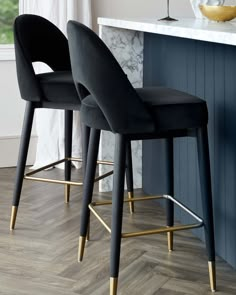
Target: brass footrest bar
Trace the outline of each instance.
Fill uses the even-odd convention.
[[[102,175],[97,177],[97,178],[94,179],[94,182],[96,182],[100,180],[113,174],[113,170],[111,171],[110,171]]]
[[[134,212],[134,203],[133,202],[129,202],[130,213],[133,214]],[[128,199],[133,199],[134,197],[133,191],[129,192],[128,193]]]
[[[111,232],[111,228],[109,226],[104,220],[97,212],[93,207],[93,205],[91,204],[89,204],[89,208],[90,210],[97,218],[103,225],[107,230],[110,234]]]
[[[70,185],[66,184],[64,190],[65,188],[65,195],[64,193],[65,197],[65,202],[66,204],[69,203],[70,199]]]
[[[48,169],[64,162],[68,160],[68,161],[71,159],[67,158],[65,158],[60,160],[59,160],[51,163],[47,165],[41,167],[25,174],[26,176],[30,176],[42,171]],[[80,162],[81,162],[79,158],[77,161]]]
[[[189,214],[195,219],[201,223],[203,223],[203,222],[202,218],[201,218],[190,209],[182,203],[171,196],[167,195],[163,195],[162,197],[166,199],[169,199],[170,200],[180,207],[186,212]]]
[[[145,197],[140,197],[140,198],[138,197],[130,199],[124,199],[124,203],[130,202],[134,202],[150,200],[159,199],[163,198],[163,196],[147,196]],[[97,206],[110,205],[112,204],[112,201],[100,201],[98,202],[92,202],[90,205],[94,206],[93,207]]]
[[[203,220],[192,211],[181,203],[172,197],[167,195],[163,195],[161,196],[150,196],[138,198],[130,199],[125,199],[124,202],[129,202],[144,201],[156,199],[169,199],[172,201],[188,213],[195,219],[199,222],[197,223],[166,227],[142,231],[126,233],[122,233],[122,238],[126,238],[139,236],[155,234],[184,230],[202,227],[204,225]],[[110,234],[111,233],[111,229],[107,223],[105,221],[99,214],[95,209],[94,207],[98,206],[107,205],[111,205],[113,201],[102,201],[100,202],[93,202],[89,204],[89,208],[91,211],[103,225],[107,230]]]
[[[114,166],[114,162],[111,161],[97,160],[97,164],[106,165],[110,166]]]
[[[25,176],[24,178],[28,180],[38,181],[50,183],[61,184],[65,184],[77,186],[82,186],[83,184],[82,182],[78,182],[68,181],[60,180],[44,178],[37,177]]]
[[[136,232],[126,233],[122,233],[122,238],[125,238],[134,237],[148,235],[164,233],[168,232],[172,232],[176,231],[185,230],[189,229],[198,228],[204,225],[202,224],[204,223],[198,223],[194,224],[184,225],[167,227],[156,229],[148,230]]]
[[[42,171],[50,168],[54,166],[62,163],[66,161],[73,161],[82,162],[82,159],[78,158],[65,158],[60,160],[59,160],[39,168],[33,171],[29,172],[25,174],[24,178],[28,180],[38,181],[50,183],[61,184],[71,185],[78,186],[82,186],[83,184],[83,182],[68,181],[39,177],[31,176]],[[113,174],[113,170],[99,176],[95,178],[94,182],[96,182]],[[98,160],[97,163],[99,165],[105,165],[112,166],[114,163],[110,161],[102,161]]]

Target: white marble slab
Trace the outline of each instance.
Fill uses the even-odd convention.
[[[100,36],[109,48],[119,63],[134,87],[142,87],[143,83],[143,34],[144,33],[130,30],[126,30],[103,26],[100,26]],[[138,188],[142,187],[142,144],[139,140],[135,142],[132,142],[132,157],[133,161],[134,183],[134,187]],[[99,159],[113,160],[114,156],[114,149],[115,143],[113,134],[109,132],[102,132],[101,136],[99,154]],[[99,182],[99,191],[112,191],[112,177],[108,177]],[[100,175],[110,170],[110,167],[99,165],[99,172]]]
[[[215,22],[203,19],[180,19],[174,22],[163,21],[159,21],[156,19],[124,19],[102,18],[98,18],[98,24],[104,26],[112,27],[131,30],[145,32],[154,33],[185,38],[205,41],[218,43],[232,45],[236,45],[236,22],[235,20],[227,22]]]

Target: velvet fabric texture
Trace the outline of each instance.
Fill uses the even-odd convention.
[[[80,101],[78,97],[72,76],[72,73],[67,71],[58,71],[56,72],[52,72],[43,74],[39,74],[38,73],[37,78],[41,87],[42,93],[42,99],[46,101],[53,102],[65,103],[65,102],[73,104],[79,104],[80,106]]]
[[[155,127],[155,132],[162,132],[172,130],[178,130],[194,128],[206,125],[208,120],[206,103],[203,100],[191,95],[172,89],[160,87],[154,87],[152,88],[140,88],[136,90],[144,104],[149,110],[152,116]],[[81,120],[88,126],[103,130],[111,130],[111,129],[106,119],[93,96],[89,95],[83,100],[81,108]]]
[[[87,126],[98,129],[110,130],[115,133],[126,134],[150,134],[164,131],[190,129],[207,125],[208,117],[207,107],[205,101],[197,97],[172,89],[161,87],[134,89],[130,83],[127,77],[109,50],[103,42],[93,31],[81,24],[71,20],[68,24],[68,34],[73,76],[77,85],[82,84],[92,94],[82,100],[81,113],[82,120]]]
[[[68,43],[66,38],[63,34],[57,27],[47,20],[39,16],[33,15],[22,15],[17,17],[14,24],[14,36],[17,72],[18,82],[22,98],[25,100],[39,102],[45,98],[41,88],[39,79],[37,77],[34,71],[32,63],[35,62],[42,62],[46,64],[54,71],[71,71]]]
[[[68,32],[69,44],[73,76],[76,85],[82,84],[94,98],[97,104],[102,111],[110,127],[113,132],[124,133],[128,132],[137,133],[151,132],[155,130],[151,115],[143,103],[116,60],[100,38],[91,30],[85,26],[74,21],[70,21],[67,28]]]

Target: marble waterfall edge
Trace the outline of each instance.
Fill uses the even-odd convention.
[[[114,55],[134,87],[142,87],[143,83],[143,32],[131,31],[132,30],[119,29],[107,26],[100,26],[100,36]],[[142,141],[137,141],[132,143],[132,155],[133,165],[134,187],[138,188],[142,187]],[[99,154],[99,158],[113,161],[114,156],[115,136],[110,132],[103,131],[101,135]],[[99,191],[103,192],[112,190],[112,176],[106,178],[99,182]],[[112,169],[109,166],[99,165],[99,175],[100,175]]]

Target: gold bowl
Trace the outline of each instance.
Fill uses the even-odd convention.
[[[201,9],[202,14],[210,20],[216,21],[220,22],[229,21],[235,18],[236,16],[236,6],[217,6],[203,5],[199,5],[200,11]]]

